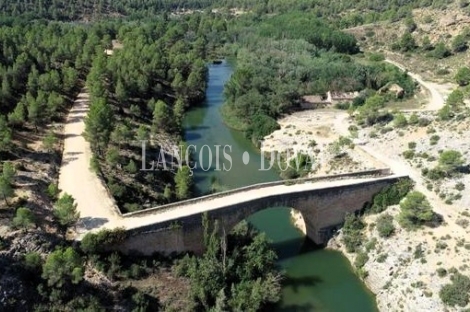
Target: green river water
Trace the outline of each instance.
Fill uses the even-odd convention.
[[[248,219],[255,227],[267,234],[279,256],[279,265],[286,275],[282,290],[282,299],[276,311],[293,311],[346,312],[357,311],[362,312],[377,311],[374,297],[353,272],[349,262],[341,253],[317,248],[298,230],[290,222],[290,209],[285,207],[271,207],[253,215]],[[198,194],[210,192],[214,179],[227,190],[256,183],[279,180],[279,175],[273,170],[261,171],[261,157],[259,152],[242,133],[228,128],[223,122],[219,111],[223,103],[223,86],[232,73],[232,66],[224,61],[221,65],[209,65],[209,78],[205,104],[188,112],[185,121],[185,141],[196,146],[195,158],[207,171],[195,169],[194,177]],[[232,158],[232,166],[230,171],[217,171],[216,164],[215,145],[221,145],[219,157],[223,159],[223,146],[230,145],[232,151],[226,150]],[[209,159],[208,148],[203,148],[202,159],[198,158],[202,145],[210,145],[212,152],[212,165],[209,170]],[[245,150],[249,155],[249,162],[246,166],[241,159]],[[231,165],[225,161],[226,166]]]

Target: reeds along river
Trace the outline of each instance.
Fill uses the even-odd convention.
[[[278,253],[280,269],[285,272],[286,278],[283,283],[282,298],[276,311],[317,311],[346,312],[358,311],[362,312],[377,311],[374,296],[354,273],[347,259],[339,252],[316,248],[291,222],[290,208],[285,207],[271,207],[252,216],[248,219],[256,228],[266,233]],[[228,128],[223,122],[220,111],[224,101],[223,92],[224,83],[229,79],[233,70],[232,65],[224,61],[220,64],[209,64],[209,78],[205,104],[188,112],[185,119],[185,138],[188,144],[194,145],[196,162],[201,166],[193,171],[198,194],[208,193],[215,188],[219,190],[235,188],[256,183],[278,180],[279,176],[274,170],[260,171],[261,165],[260,155],[251,142],[244,137],[243,133]],[[209,153],[209,149],[197,150],[204,145],[211,147],[221,145],[219,157],[223,157],[223,146],[231,146],[229,152],[232,161],[230,170],[219,170],[222,164],[217,168],[215,148]],[[248,153],[249,162],[245,164],[247,156],[244,152]]]

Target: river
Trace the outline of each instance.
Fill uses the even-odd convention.
[[[282,290],[282,299],[275,311],[315,311],[324,312],[377,311],[375,299],[373,295],[355,274],[347,259],[339,252],[317,248],[297,229],[292,224],[290,218],[290,209],[285,207],[272,207],[251,216],[248,221],[261,231],[265,232],[279,255],[278,264],[286,276]],[[228,128],[224,123],[220,114],[220,109],[223,104],[223,87],[233,71],[230,64],[224,62],[218,65],[209,65],[209,78],[205,105],[191,110],[187,113],[184,123],[186,143],[196,145],[195,159],[208,171],[199,168],[195,170],[194,177],[198,195],[210,192],[215,182],[219,185],[218,189],[230,189],[261,182],[279,180],[279,175],[273,170],[261,171],[261,157],[259,152],[242,133]],[[227,150],[232,159],[232,167],[229,171],[217,170],[215,152],[212,153],[212,158],[208,158],[208,148],[203,149],[201,160],[198,156],[203,145],[209,145],[214,152],[214,145],[221,145],[219,157],[223,159],[223,146],[231,146],[231,151]],[[249,162],[245,166],[243,159],[245,151],[249,154]],[[225,161],[225,165],[229,167],[230,163]],[[212,159],[212,166],[208,163]],[[219,167],[224,166],[221,161]]]

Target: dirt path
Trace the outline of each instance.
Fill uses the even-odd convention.
[[[62,191],[72,195],[76,202],[81,217],[77,229],[78,233],[84,233],[85,231],[95,229],[105,224],[109,225],[115,223],[119,218],[114,201],[97,175],[89,169],[89,165],[92,154],[89,143],[84,138],[82,134],[85,129],[85,124],[84,120],[89,109],[89,93],[84,89],[78,96],[72,108],[69,113],[64,130],[64,147],[62,164],[60,169],[59,182],[59,187]]]
[[[430,97],[429,102],[426,107],[422,109],[406,110],[407,111],[433,111],[438,110],[444,106],[446,97],[453,90],[452,86],[438,84],[433,82],[425,81],[422,79],[420,75],[413,73],[408,71],[407,74],[416,81],[422,86],[429,91]],[[386,59],[385,61],[399,68],[403,71],[407,71],[405,67],[399,63],[390,59]]]

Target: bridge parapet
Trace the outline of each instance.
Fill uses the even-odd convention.
[[[392,175],[390,168],[382,168],[380,169],[375,169],[332,175],[319,176],[308,178],[292,179],[261,183],[251,185],[243,187],[225,191],[190,199],[150,208],[143,210],[123,214],[119,212],[120,215],[125,218],[134,217],[141,217],[146,215],[165,212],[172,209],[194,204],[205,201],[248,191],[272,186],[300,184],[304,183],[315,182],[339,180],[354,178],[381,177]]]

